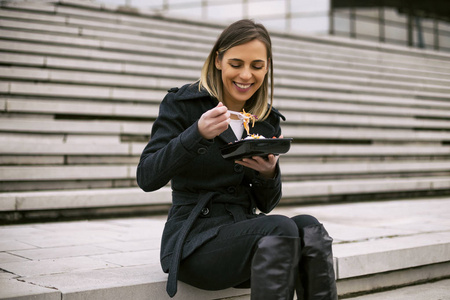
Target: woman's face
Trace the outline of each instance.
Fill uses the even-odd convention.
[[[216,67],[222,71],[222,79],[224,90],[224,103],[229,109],[241,111],[246,101],[259,89],[263,82],[268,69],[267,51],[265,45],[260,41],[256,39],[247,43],[237,46],[231,48],[225,52],[221,61],[216,57]]]

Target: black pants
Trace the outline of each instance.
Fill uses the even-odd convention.
[[[216,237],[199,248],[180,263],[179,280],[199,288],[207,290],[218,290],[233,287],[250,287],[249,282],[251,271],[251,264],[254,251],[258,241],[265,236],[280,236],[303,237],[303,228],[312,225],[320,224],[317,219],[308,215],[301,215],[291,218],[280,215],[269,215],[239,222],[222,227]]]

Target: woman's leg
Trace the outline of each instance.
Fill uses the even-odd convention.
[[[258,295],[264,294],[266,299],[290,299],[287,297],[279,298],[278,294],[288,295],[293,293],[294,288],[290,282],[291,275],[295,274],[292,269],[297,267],[299,247],[300,242],[298,228],[294,221],[284,216],[273,215],[255,218],[222,227],[217,237],[203,245],[182,261],[180,265],[179,280],[203,289],[214,290],[237,286],[247,286],[251,277],[252,299],[257,299]],[[273,283],[278,281],[285,282],[285,287]]]
[[[316,218],[308,215],[301,215],[291,218],[297,224],[300,234],[302,247],[299,267],[300,271],[300,281],[296,288],[298,299],[305,300],[337,300],[337,294],[334,271],[333,265],[332,244],[332,239],[323,226]]]
[[[266,236],[261,238],[258,242],[257,248],[253,257],[251,271],[251,300],[259,300],[263,299],[272,300],[292,300],[294,296],[296,282],[298,275],[298,269],[300,250],[300,238],[287,236]]]

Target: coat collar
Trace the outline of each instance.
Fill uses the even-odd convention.
[[[198,82],[193,83],[185,85],[179,89],[178,88],[174,88],[168,91],[176,92],[175,96],[177,100],[187,100],[205,97],[210,97],[212,98],[208,92],[203,88],[200,91]]]

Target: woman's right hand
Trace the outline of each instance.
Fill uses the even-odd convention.
[[[202,137],[206,139],[212,139],[219,135],[227,129],[229,125],[230,119],[230,114],[226,106],[224,106],[222,102],[218,102],[220,103],[214,108],[203,113],[198,122],[198,129]]]

